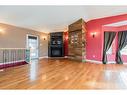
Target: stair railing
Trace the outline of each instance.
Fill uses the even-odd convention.
[[[0,67],[1,65],[4,66],[7,64],[11,64],[11,65],[16,63],[19,62],[24,62],[24,61],[28,63],[30,62],[30,50],[25,48],[0,48]]]

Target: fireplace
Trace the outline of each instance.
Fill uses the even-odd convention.
[[[53,33],[50,33],[49,38],[50,36],[49,40],[49,44],[48,48],[49,46],[48,52],[48,56],[51,57],[63,57],[64,55],[64,50],[63,46],[64,48],[63,41],[63,32],[57,32]]]
[[[53,48],[52,46],[51,51],[51,56],[54,57],[58,57],[62,56],[62,48]]]

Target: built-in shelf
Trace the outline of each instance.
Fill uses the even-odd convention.
[[[69,31],[68,32],[69,39],[68,37],[69,41],[68,50],[68,57],[73,59],[83,61],[84,62],[86,58],[86,46],[85,48],[86,44],[86,28],[85,23],[83,19],[79,19],[79,20],[75,22],[68,26]]]

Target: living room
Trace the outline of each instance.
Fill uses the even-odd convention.
[[[127,59],[127,14],[126,6],[87,6],[83,5],[77,6],[29,6],[0,6],[1,13],[0,18],[1,21],[0,26],[0,82],[0,89],[63,89],[126,89],[127,87],[126,81]]]

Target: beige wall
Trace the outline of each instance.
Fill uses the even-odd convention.
[[[48,35],[48,34],[40,32],[39,32],[32,30],[18,27],[10,25],[0,23],[0,29],[4,30],[2,31],[4,32],[0,32],[0,48],[26,48],[26,35],[29,34],[35,35],[39,36],[39,43],[40,41],[39,46],[39,55],[40,57],[47,56],[48,54],[48,42],[47,38],[45,41],[43,38],[43,37],[47,37]]]

